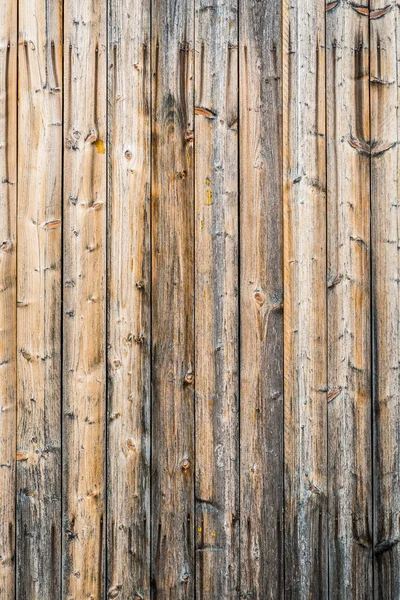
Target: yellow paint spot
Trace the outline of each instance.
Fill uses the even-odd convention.
[[[212,537],[216,537],[216,532],[214,531],[212,531],[211,534]]]
[[[206,194],[206,205],[211,205],[213,204],[212,197],[212,193],[210,189],[207,189]]]
[[[209,178],[207,176],[206,181],[206,185],[210,185],[211,182]]]
[[[105,154],[105,146],[104,142],[100,139],[95,142],[95,145],[99,154]]]
[[[202,531],[202,527],[198,527],[198,533],[201,533]]]

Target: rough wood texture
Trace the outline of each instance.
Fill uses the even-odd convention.
[[[399,523],[400,501],[399,409],[400,397],[399,367],[400,357],[399,343],[400,323],[399,283],[400,279],[399,246],[399,152],[398,148],[399,132],[398,106],[399,98],[398,62],[400,57],[398,46],[400,22],[397,6],[390,4],[382,11],[382,4],[372,0],[370,4],[370,61],[371,127],[371,187],[373,263],[372,267],[374,351],[373,357],[375,436],[375,457],[374,466],[375,488],[374,540],[375,558],[375,598],[381,600],[400,597],[400,528]]]
[[[194,365],[194,179],[193,134],[194,123],[193,96],[194,6],[190,0],[154,0],[152,8],[152,71],[153,75],[152,106],[152,387],[152,593],[158,600],[191,598],[194,592]]]
[[[239,400],[238,377],[238,114],[238,41],[236,1],[217,0],[204,9],[203,3],[196,0],[195,105],[195,212],[196,242],[195,250],[196,328],[196,478],[195,492],[196,502],[196,589],[198,599],[238,598],[239,540],[239,493],[238,418]]]
[[[328,243],[328,394],[329,520],[329,597],[333,599],[372,598],[372,490],[371,467],[371,395],[370,266],[370,153],[360,150],[360,146],[368,148],[370,136],[369,117],[369,21],[360,8],[368,9],[368,2],[364,1],[357,11],[352,5],[343,3],[327,10],[327,96],[327,151]]]
[[[399,302],[399,6],[392,0],[173,0],[0,0],[0,599],[11,600],[369,600],[400,599]]]
[[[19,102],[18,125],[18,241],[17,304],[18,308],[17,345],[18,392],[17,426],[17,597],[22,600],[54,598],[60,594],[61,528],[61,395],[61,285],[62,255],[61,247],[62,161],[62,3],[57,1],[50,4],[44,0],[21,0],[19,4]]]
[[[68,598],[89,598],[100,600],[104,594],[105,468],[106,293],[106,90],[107,83],[106,0],[64,0],[64,86],[65,90],[64,113],[64,231],[63,396],[63,595]]]
[[[282,64],[281,43],[282,13],[280,0],[262,3],[252,0],[240,2],[240,208],[241,253],[240,257],[241,279],[241,370],[241,412],[241,500],[240,504],[241,526],[241,586],[243,598],[278,599],[283,598],[283,456],[283,333],[282,204]]]
[[[14,501],[16,488],[16,303],[16,219],[17,175],[17,7],[15,3],[11,4],[6,0],[1,0],[0,5],[0,179],[0,416],[0,582],[0,598],[14,598],[15,592],[15,505]]]
[[[284,236],[284,356],[285,432],[284,443],[285,465],[285,598],[302,599],[327,597],[327,400],[326,277],[325,73],[325,5],[314,0],[283,1],[283,162]]]
[[[110,4],[109,23],[109,137],[110,144],[109,191],[109,230],[108,372],[109,382],[108,407],[108,560],[108,595],[116,594],[119,600],[150,597],[150,339],[150,140],[150,88],[151,82],[150,59],[150,3],[139,0],[117,0]]]

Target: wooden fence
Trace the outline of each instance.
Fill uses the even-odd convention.
[[[207,0],[0,0],[0,598],[6,600],[237,600],[400,599],[400,236],[399,163],[400,11],[395,0],[390,0]]]

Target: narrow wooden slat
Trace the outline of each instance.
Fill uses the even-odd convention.
[[[368,148],[370,136],[369,119],[369,18],[349,4],[342,3],[332,8],[327,3],[327,172],[328,224],[328,360],[329,550],[329,591],[331,599],[372,598],[372,517],[371,441],[370,313],[370,153],[358,147]],[[368,10],[368,0],[358,5]]]
[[[192,598],[194,587],[194,487],[193,483],[194,459],[194,256],[193,89],[193,26],[194,6],[191,0],[154,0],[152,7],[152,70],[153,76],[152,107],[152,362],[152,591],[157,600],[169,599]]]
[[[282,160],[282,56],[281,52],[282,12],[280,0],[261,3],[255,0],[244,0],[240,5],[240,219],[241,317],[240,321],[241,357],[241,504],[241,596],[262,599],[283,597],[283,453],[283,343]]]
[[[317,0],[283,0],[283,166],[284,198],[284,360],[285,428],[284,448],[285,458],[285,599],[327,598],[327,392],[326,277],[325,78],[325,5]]]
[[[0,179],[0,344],[0,491],[0,597],[13,599],[15,594],[15,514],[16,464],[15,460],[16,450],[16,234],[17,151],[17,5],[4,0],[0,4]]]
[[[222,598],[238,599],[239,539],[238,506],[239,502],[238,419],[239,394],[238,381],[238,57],[237,0],[216,0],[204,8],[204,2],[197,0],[195,26],[196,33],[195,74],[195,237],[196,341],[195,362],[196,386],[196,598],[207,600]]]
[[[109,23],[109,105],[110,156],[109,247],[108,363],[109,374],[108,433],[108,594],[121,600],[150,598],[150,342],[150,127],[150,2],[139,0],[115,0],[110,4]]]
[[[17,447],[17,598],[22,599],[57,598],[60,593],[61,539],[61,400],[60,391],[61,369],[61,279],[62,253],[61,249],[62,157],[62,2],[56,1],[50,4],[44,0],[19,0],[19,101],[18,124],[18,262],[17,285],[18,316],[17,335],[18,402]]]
[[[400,400],[400,382],[399,375],[400,349],[399,345],[400,323],[399,285],[400,279],[399,240],[400,221],[399,184],[399,152],[398,147],[400,122],[398,116],[399,88],[398,62],[400,58],[398,45],[400,40],[398,8],[390,3],[382,13],[384,6],[376,0],[370,0],[370,37],[371,157],[372,252],[373,310],[374,351],[373,360],[375,435],[374,489],[375,503],[374,510],[375,598],[380,600],[400,597],[400,526],[399,522],[400,504],[400,456],[399,452]]]
[[[65,0],[64,5],[64,217],[63,364],[63,595],[67,598],[91,598],[99,600],[103,597],[104,583],[104,522],[106,342],[106,108],[107,60],[106,27],[107,9],[105,0]]]

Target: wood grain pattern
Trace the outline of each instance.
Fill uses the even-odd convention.
[[[398,185],[399,153],[398,149],[399,131],[398,106],[399,17],[397,7],[391,6],[379,18],[375,18],[383,5],[371,0],[370,40],[371,152],[372,259],[374,352],[373,356],[375,436],[375,458],[374,465],[375,487],[374,541],[375,567],[375,599],[397,598],[400,593],[400,549],[398,544],[400,536],[399,516],[400,508],[400,460],[398,443],[400,390],[398,373],[400,357],[399,346],[400,318],[399,286],[400,276],[399,249],[399,214]]]
[[[368,146],[370,138],[369,109],[369,21],[362,12],[355,11],[351,5],[344,3],[327,12],[327,91],[327,144],[328,252],[328,373],[329,539],[329,598],[372,598],[372,545],[371,398],[370,263],[370,153],[357,150],[358,145]],[[368,1],[361,4],[368,10]]]
[[[357,0],[0,0],[0,599],[11,600],[354,600],[400,598],[399,301],[399,8],[395,1]]]
[[[17,331],[18,406],[17,413],[17,597],[22,600],[56,597],[60,592],[61,538],[61,395],[61,282],[62,260],[61,240],[62,168],[62,3],[57,1],[50,4],[43,0],[20,0],[19,5],[19,100],[18,123],[18,248],[17,297],[18,314]]]
[[[326,175],[325,150],[325,6],[313,0],[290,2],[285,0],[283,4],[283,155],[284,245],[284,362],[285,426],[284,441],[285,465],[285,599],[327,598],[328,569],[327,564],[327,355],[326,312]]]
[[[152,8],[152,69],[153,77],[152,100],[152,369],[152,580],[152,594],[158,600],[192,598],[194,593],[194,369],[194,161],[193,153],[194,101],[193,73],[194,69],[194,4],[189,0],[154,0]]]
[[[15,505],[14,501],[16,489],[16,404],[17,390],[16,367],[16,248],[17,152],[17,6],[4,0],[0,4],[0,80],[1,84],[0,105],[0,269],[0,450],[0,598],[15,598]]]
[[[68,598],[90,598],[100,600],[104,592],[105,481],[106,333],[106,133],[107,62],[106,1],[100,0],[94,3],[89,0],[64,0],[64,221],[63,356],[63,595]]]
[[[195,227],[196,351],[195,355],[196,391],[196,471],[195,475],[196,519],[196,595],[201,599],[238,598],[239,542],[239,466],[238,453],[239,397],[238,374],[238,106],[238,39],[236,2],[217,0],[204,9],[203,4],[197,0],[195,18],[196,37],[195,58]]]
[[[110,5],[109,22],[109,120],[110,162],[108,239],[109,243],[108,362],[109,393],[108,398],[108,560],[108,595],[114,594],[121,600],[150,597],[150,354],[151,347],[150,328],[150,288],[151,284],[150,261],[150,87],[151,83],[150,60],[150,2],[117,0]]]
[[[280,1],[261,3],[251,0],[245,0],[240,5],[240,221],[241,243],[240,264],[241,274],[240,367],[241,388],[240,401],[241,437],[241,500],[240,504],[241,526],[241,590],[245,598],[283,598],[283,443],[283,310],[282,147],[282,56],[281,49],[282,13]]]

